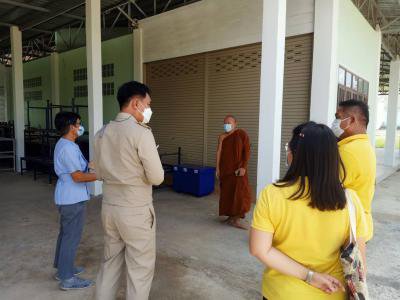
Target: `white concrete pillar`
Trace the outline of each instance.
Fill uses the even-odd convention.
[[[376,84],[370,84],[370,88],[368,98],[369,111],[370,117],[370,121],[367,130],[369,137],[371,143],[373,147],[375,147],[376,133],[377,111],[378,95],[379,90],[380,72],[381,67],[380,62],[381,57],[382,37],[381,30],[378,24],[376,28],[376,32],[378,39],[376,46],[375,62],[376,68]]]
[[[389,93],[388,100],[387,118],[386,137],[384,159],[384,164],[387,166],[394,167],[396,163],[396,154],[399,154],[396,150],[396,138],[398,111],[399,94],[400,72],[400,59],[398,56],[397,59],[392,61],[390,65]]]
[[[311,120],[329,125],[332,123],[336,111],[337,101],[338,77],[337,46],[338,15],[339,13],[339,0],[315,0],[314,33],[314,44],[313,57],[312,78],[310,116]]]
[[[55,52],[50,55],[51,80],[51,102],[54,104],[60,104],[60,84],[59,63],[59,54]]]
[[[97,131],[100,130],[103,125],[103,109],[102,86],[102,67],[101,44],[101,0],[86,0],[86,40],[87,62],[87,73],[88,95],[89,128],[89,141],[90,159],[93,159],[93,153],[94,137]],[[92,186],[92,194],[97,195],[101,194],[101,183],[97,180]]]
[[[8,103],[7,105],[8,99],[8,75],[6,66],[2,64],[0,64],[0,90],[1,88],[0,95],[0,110],[1,108],[0,115],[0,122],[4,122],[8,121]]]
[[[13,94],[14,116],[15,137],[16,141],[16,153],[17,171],[20,171],[20,158],[24,156],[24,130],[25,126],[24,113],[24,97],[23,74],[22,47],[22,34],[17,26],[11,26],[10,29],[11,44],[12,60],[12,86]]]
[[[258,153],[257,190],[258,195],[266,185],[271,183],[279,178],[280,168],[281,134],[284,66],[285,44],[286,16],[286,0],[279,1],[273,0],[263,0],[262,48],[261,75],[260,88],[260,105],[259,120]]]
[[[143,82],[143,37],[142,39],[143,35],[142,29],[138,28],[133,31],[133,63],[134,77],[133,75],[134,80],[141,82]]]

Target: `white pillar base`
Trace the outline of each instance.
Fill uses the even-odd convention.
[[[95,181],[90,184],[90,194],[94,196],[97,196],[102,194],[102,182],[100,181]]]

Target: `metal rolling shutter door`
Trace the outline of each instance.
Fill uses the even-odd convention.
[[[249,179],[254,189],[256,185],[257,167],[257,149],[258,133],[260,72],[261,44],[254,44],[240,47],[207,53],[206,63],[207,81],[207,118],[206,123],[207,129],[207,163],[211,165],[215,165],[217,143],[218,137],[223,131],[223,120],[226,114],[232,114],[238,119],[239,127],[246,130],[249,135],[251,144],[251,158],[249,164]]]
[[[286,39],[285,56],[284,82],[283,99],[282,123],[281,164],[281,176],[283,176],[287,169],[285,165],[286,161],[285,145],[291,138],[293,128],[298,125],[309,120],[310,102],[311,89],[312,69],[313,43],[313,34],[291,37]]]
[[[160,145],[159,150],[160,153],[167,153],[176,152],[178,147],[182,147],[182,158],[184,163],[203,164],[204,114],[204,55],[189,56],[153,62],[146,64],[146,82],[149,86],[152,92],[152,108],[154,112],[150,126],[152,127],[156,142]],[[171,157],[170,163],[176,163],[176,159]]]

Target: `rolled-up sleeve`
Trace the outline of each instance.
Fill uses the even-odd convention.
[[[140,139],[138,147],[138,155],[143,165],[146,177],[149,183],[153,185],[160,185],[164,180],[164,172],[159,155],[157,149],[154,137],[151,131],[149,130],[144,132]]]

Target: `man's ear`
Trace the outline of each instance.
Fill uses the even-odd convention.
[[[132,97],[130,100],[130,105],[133,110],[137,110],[137,99],[136,97]]]

